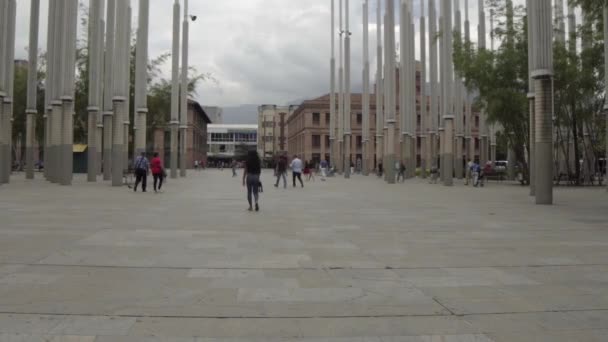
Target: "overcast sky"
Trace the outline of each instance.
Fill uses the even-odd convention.
[[[198,16],[198,20],[190,25],[190,63],[200,71],[212,73],[219,83],[206,82],[197,89],[196,99],[204,105],[231,106],[241,104],[283,104],[289,101],[310,98],[329,92],[330,24],[330,0],[190,0],[190,13]],[[150,57],[156,56],[171,49],[172,0],[151,0],[150,25]],[[362,0],[350,0],[352,42],[353,91],[361,90],[362,40]],[[18,0],[17,37],[16,57],[26,59],[29,27],[29,0]],[[370,0],[370,55],[374,66],[376,39],[375,11],[377,0]],[[48,0],[41,0],[40,50],[46,50],[46,29]],[[477,0],[470,0],[471,35],[476,41],[477,33]],[[420,16],[420,0],[414,0],[416,18]],[[138,0],[132,0],[133,14],[137,16]],[[170,67],[169,63],[164,67],[168,76]],[[462,11],[464,20],[464,0],[461,0]],[[419,22],[417,18],[415,30],[419,31]],[[521,4],[525,0],[515,0],[515,4]],[[138,18],[133,18],[134,28]],[[89,0],[82,0],[87,7]],[[424,5],[428,10],[428,0]]]

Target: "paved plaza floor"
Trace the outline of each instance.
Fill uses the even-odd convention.
[[[259,213],[249,213],[239,178],[231,178],[230,170],[190,172],[188,179],[170,180],[163,194],[139,193],[102,184],[87,184],[84,177],[77,176],[73,187],[62,187],[39,180],[27,182],[18,174],[11,184],[0,186],[0,341],[79,341],[112,342],[177,341],[200,342],[291,341],[314,342],[419,342],[608,341],[608,195],[604,189],[557,188],[555,206],[535,206],[524,186],[490,183],[486,188],[445,187],[416,180],[390,186],[375,177],[354,176],[350,181],[340,178],[306,183],[304,188],[273,188],[271,172],[263,176],[265,188]]]

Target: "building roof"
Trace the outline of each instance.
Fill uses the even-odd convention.
[[[238,131],[253,131],[253,130],[257,131],[258,127],[258,125],[248,124],[211,124],[206,128],[208,128],[208,132],[213,132],[215,133],[219,132]]]
[[[211,124],[211,120],[203,108],[198,102],[194,100],[188,99],[188,103],[190,107],[191,106],[198,112],[203,116],[203,118],[207,124]]]

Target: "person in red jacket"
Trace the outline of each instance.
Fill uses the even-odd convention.
[[[156,192],[161,190],[165,173],[164,170],[163,164],[157,152],[155,152],[150,164],[151,170],[153,176],[154,182],[154,191]],[[158,186],[157,188],[157,184],[158,182]]]

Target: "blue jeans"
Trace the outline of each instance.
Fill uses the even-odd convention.
[[[275,184],[275,187],[278,187],[281,177],[283,180],[284,188],[286,188],[287,184],[287,179],[286,172],[280,172],[276,174],[277,180]]]
[[[259,195],[260,174],[247,174],[246,180],[247,190],[247,199],[250,206],[252,206],[252,195],[254,199],[256,204],[258,203]]]

